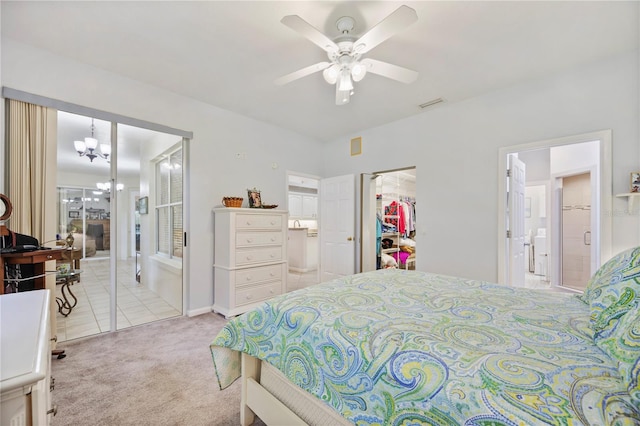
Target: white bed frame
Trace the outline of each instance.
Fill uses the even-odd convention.
[[[242,382],[241,405],[240,409],[241,425],[250,426],[257,416],[267,425],[291,426],[298,425],[350,425],[351,423],[318,399],[287,380],[285,376],[269,364],[249,355],[242,353]]]

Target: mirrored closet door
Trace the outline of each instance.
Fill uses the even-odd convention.
[[[182,260],[182,162],[181,158],[182,138],[149,130],[59,111],[58,116],[58,162],[57,179],[58,193],[57,210],[58,244],[66,247],[64,260],[59,266],[61,279],[56,291],[60,308],[57,313],[57,333],[59,342],[137,325],[183,314]],[[71,280],[64,280],[64,271],[78,271]],[[163,198],[165,193],[171,197],[168,202]],[[166,250],[177,246],[179,250]]]

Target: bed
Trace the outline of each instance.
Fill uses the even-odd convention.
[[[255,414],[267,424],[448,425],[640,425],[640,307],[640,247],[620,253],[600,268],[581,295],[509,287],[482,281],[405,270],[391,269],[352,275],[279,296],[228,322],[214,339],[210,347],[220,388],[225,388],[243,374],[241,423],[252,424]]]

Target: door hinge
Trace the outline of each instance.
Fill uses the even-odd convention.
[[[184,247],[187,247],[187,234],[186,232],[183,233],[184,235],[183,241]]]
[[[507,169],[506,174],[507,177],[511,177],[511,169]]]
[[[511,232],[512,231],[508,230],[506,232],[506,238],[511,238]]]

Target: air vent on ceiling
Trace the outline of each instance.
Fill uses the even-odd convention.
[[[434,99],[419,105],[419,107],[423,109],[436,104],[444,102],[444,99],[442,98],[437,98],[435,99]]]

